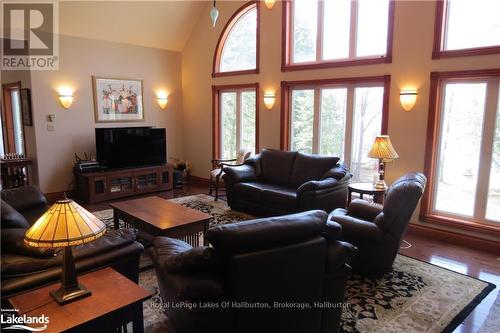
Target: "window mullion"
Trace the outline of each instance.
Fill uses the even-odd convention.
[[[356,57],[356,53],[357,31],[358,9],[358,2],[358,0],[351,1],[351,9],[350,26],[349,47],[349,59],[352,59]]]
[[[346,112],[346,116],[345,127],[346,125],[344,143],[345,141],[344,150],[344,162],[349,170],[351,164],[352,146],[353,133],[354,109],[354,86],[347,86],[347,99]]]
[[[317,27],[316,53],[316,61],[318,62],[322,61],[323,57],[323,43],[324,21],[324,1],[318,1]]]
[[[481,142],[477,184],[474,211],[474,217],[480,220],[484,220],[486,215],[486,210],[488,195],[490,171],[492,161],[493,147],[495,132],[496,120],[497,104],[499,96],[499,79],[493,79],[488,81],[484,114],[483,127],[483,132]]]
[[[237,100],[236,107],[236,157],[241,147],[241,124],[242,120],[241,111],[241,106],[242,100],[241,95],[242,91],[238,90],[236,93]]]
[[[313,145],[312,149],[313,153],[319,153],[319,140],[320,140],[319,136],[320,114],[321,91],[321,90],[322,89],[318,87],[314,89],[314,107],[313,128]]]

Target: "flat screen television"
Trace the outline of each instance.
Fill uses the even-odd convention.
[[[124,168],[157,165],[166,163],[166,130],[163,128],[141,127],[123,127],[119,128],[95,128],[96,146],[96,153],[98,162],[105,168]]]

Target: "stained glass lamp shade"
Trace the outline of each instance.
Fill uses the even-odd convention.
[[[104,234],[106,230],[105,224],[89,212],[72,200],[68,199],[58,201],[49,208],[26,232],[24,237],[24,241],[28,246],[55,248],[64,247],[62,274],[62,285],[60,289],[51,292],[51,295],[57,300],[59,304],[64,304],[90,295],[91,292],[78,283],[72,250],[71,246],[82,244],[95,240]]]
[[[394,148],[388,135],[381,135],[376,137],[374,142],[368,154],[368,157],[375,158],[379,160],[379,180],[374,184],[374,188],[379,189],[386,189],[387,187],[384,180],[385,176],[385,163],[392,161],[398,158],[399,156]]]

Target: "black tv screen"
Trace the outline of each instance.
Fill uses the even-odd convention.
[[[139,127],[124,127],[120,128],[95,128],[96,142],[96,153],[98,162],[103,166],[107,168],[121,168],[145,166],[162,164],[166,163],[166,130],[163,128]]]

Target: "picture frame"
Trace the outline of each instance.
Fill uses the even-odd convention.
[[[112,122],[136,122],[145,121],[143,105],[143,81],[138,79],[129,79],[111,78],[92,76],[92,81],[94,102],[95,120],[96,123]]]
[[[23,123],[24,126],[33,126],[32,119],[32,109],[31,94],[30,89],[26,88],[22,88],[21,90],[20,88],[20,93],[21,111]]]

